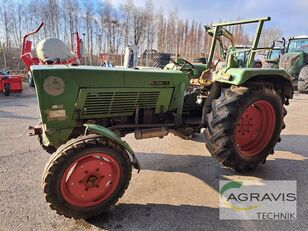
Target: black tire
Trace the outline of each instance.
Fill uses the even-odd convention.
[[[247,171],[255,169],[259,163],[265,163],[267,156],[274,153],[275,144],[280,141],[280,136],[281,130],[285,127],[283,119],[286,114],[286,111],[283,106],[281,99],[274,89],[260,85],[252,85],[248,87],[237,87],[233,86],[226,88],[222,88],[220,97],[212,101],[211,110],[206,116],[207,124],[204,132],[207,148],[215,159],[223,165],[231,168],[237,171]],[[268,102],[273,107],[276,118],[276,122],[272,123],[274,127],[273,133],[268,142],[264,148],[254,156],[248,157],[242,154],[238,145],[237,146],[236,137],[237,127],[240,119],[244,111],[255,102],[261,100]],[[254,142],[254,138],[250,140]]]
[[[5,96],[9,96],[10,94],[10,84],[4,84],[3,92]]]
[[[307,65],[303,67],[302,68],[299,75],[298,84],[298,91],[301,93],[308,93],[308,65]]]
[[[105,139],[98,135],[92,134],[91,135],[83,136],[72,140],[58,148],[57,152],[51,156],[45,167],[43,175],[43,186],[46,200],[49,204],[49,206],[59,214],[69,218],[83,219],[95,216],[114,205],[122,195],[123,195],[129,184],[131,177],[132,166],[128,155],[125,150],[113,142]],[[73,205],[65,200],[61,192],[60,187],[61,178],[66,170],[70,165],[72,163],[78,159],[90,153],[96,153],[98,152],[104,153],[116,160],[116,161],[120,167],[120,179],[113,193],[98,205],[85,207],[78,207]]]
[[[262,62],[257,61],[257,62],[254,63],[253,67],[256,68],[262,68]]]
[[[45,146],[43,143],[43,139],[42,135],[40,135],[38,136],[39,140],[41,146],[47,153],[52,154],[58,150],[53,146],[49,146],[51,145],[48,146]]]

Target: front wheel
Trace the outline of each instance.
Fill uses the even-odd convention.
[[[125,150],[110,141],[104,139],[97,135],[89,135],[75,139],[60,147],[57,152],[52,155],[49,161],[46,165],[43,177],[43,184],[46,200],[52,209],[56,210],[58,214],[79,219],[84,219],[98,214],[115,204],[122,195],[128,186],[131,176],[132,167],[128,156]]]
[[[257,167],[259,163],[264,163],[268,155],[274,153],[274,147],[279,140],[281,131],[285,126],[283,121],[286,111],[283,106],[281,99],[274,89],[267,87],[254,85],[251,87],[231,87],[222,89],[221,96],[217,99],[213,100],[211,112],[207,114],[207,125],[204,133],[206,141],[206,145],[212,156],[225,166],[230,167],[238,171],[243,171],[251,170]]]

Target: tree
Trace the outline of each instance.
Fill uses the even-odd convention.
[[[157,32],[157,49],[160,51],[164,51],[165,45],[164,47],[165,37],[165,22],[164,15],[161,13],[157,15],[158,19]]]
[[[276,40],[277,40],[281,38],[283,33],[279,28],[276,28],[272,27],[274,28],[264,29],[262,32],[260,40],[259,47],[270,47],[275,39]]]
[[[93,2],[90,0],[86,0],[82,3],[84,4],[85,12],[85,16],[83,17],[85,25],[87,41],[87,53],[89,56],[90,65],[93,65],[93,15],[93,7],[92,9]]]
[[[39,41],[48,37],[57,37],[62,39],[66,44],[69,51],[74,43],[75,33],[84,34],[84,42],[89,60],[88,64],[96,64],[97,56],[102,52],[115,55],[123,54],[124,50],[127,45],[136,45],[139,49],[140,53],[146,49],[150,50],[155,49],[161,52],[169,52],[173,54],[178,54],[184,58],[191,59],[199,56],[201,52],[208,53],[210,45],[211,37],[208,36],[203,27],[199,22],[187,19],[183,19],[178,16],[177,11],[172,11],[167,15],[162,7],[156,11],[152,0],[145,1],[144,5],[140,7],[135,5],[133,0],[128,0],[118,5],[113,5],[111,0],[96,1],[90,0],[27,0],[21,3],[19,0],[12,0],[10,1],[0,0],[0,40],[1,46],[5,51],[7,63],[10,66],[15,65],[21,43],[22,36],[28,31],[32,31],[43,21],[45,25],[39,33],[31,37],[34,48]],[[263,31],[260,43],[260,46],[267,46],[271,45],[272,41],[281,37],[282,31],[277,28],[271,28]],[[244,31],[243,26],[239,25],[230,29],[234,36],[236,44],[248,44],[250,41],[248,34]],[[0,65],[4,65],[3,52],[0,57]],[[149,64],[148,57],[145,63]]]
[[[121,4],[119,8],[120,13],[122,20],[122,30],[124,33],[124,47],[126,47],[129,45],[130,41],[131,33],[130,29],[132,24],[132,17],[135,6],[132,0],[127,0],[125,4]]]

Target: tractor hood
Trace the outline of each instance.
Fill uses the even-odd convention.
[[[76,127],[83,128],[83,124],[88,121],[112,118],[131,117],[134,115],[136,107],[143,108],[151,108],[155,114],[164,113],[168,111],[176,111],[179,106],[179,98],[183,96],[183,92],[189,84],[189,80],[188,76],[180,71],[171,70],[165,71],[161,69],[145,68],[136,69],[83,66],[59,65],[39,65],[30,67],[34,79],[43,128],[43,142],[45,146],[52,145],[50,146],[58,147],[65,142]]]
[[[287,71],[290,76],[294,77],[299,73],[301,66],[301,65],[303,62],[304,57],[304,53],[302,52],[291,52],[285,54],[280,58],[279,67],[281,69],[283,69]]]

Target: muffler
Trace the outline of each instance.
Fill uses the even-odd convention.
[[[135,130],[135,138],[138,139],[144,139],[157,137],[161,138],[168,135],[169,131],[166,127],[162,127],[164,128],[160,128],[144,129],[139,129]]]

